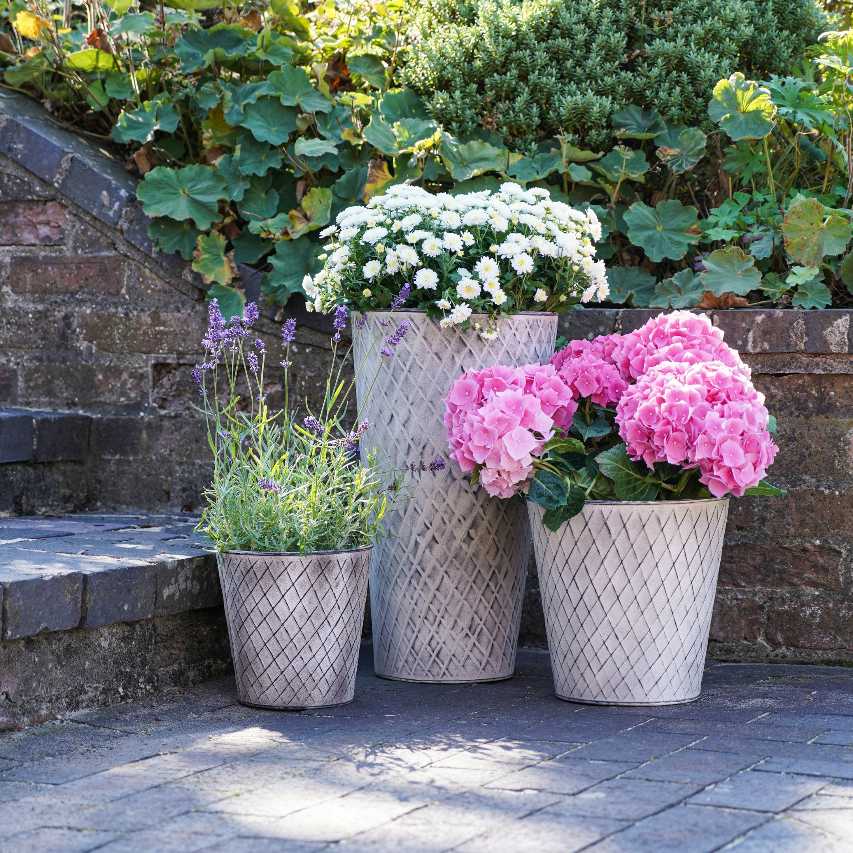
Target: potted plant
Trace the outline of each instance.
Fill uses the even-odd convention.
[[[367,425],[348,431],[340,424],[348,390],[339,379],[334,357],[345,317],[338,316],[332,346],[333,362],[321,410],[300,420],[288,407],[289,347],[295,336],[295,321],[286,321],[281,334],[284,347],[284,404],[275,412],[267,404],[265,378],[266,345],[251,332],[259,311],[250,303],[242,315],[225,322],[215,300],[210,303],[204,362],[195,368],[213,459],[213,479],[205,494],[206,505],[198,528],[209,536],[216,548],[239,699],[243,704],[280,709],[301,709],[341,704],[353,700],[371,551],[389,497],[372,454],[358,454],[358,443]]]
[[[342,304],[352,309],[357,396],[360,416],[372,425],[363,445],[385,456],[390,467],[412,472],[406,502],[388,513],[385,526],[388,535],[378,547],[371,569],[371,612],[376,673],[385,677],[426,682],[465,682],[504,679],[513,673],[529,544],[523,504],[491,502],[444,465],[443,400],[458,373],[498,361],[519,364],[551,357],[555,342],[558,312],[578,302],[607,296],[604,265],[594,259],[594,244],[601,230],[594,213],[578,211],[551,199],[546,190],[506,183],[499,190],[456,195],[434,194],[416,186],[398,185],[362,206],[345,209],[322,235],[328,239],[324,268],[302,285],[320,312]],[[393,364],[377,368],[393,354]]]
[[[777,450],[770,433],[776,427],[740,358],[705,317],[677,311],[653,318],[635,332],[571,342],[547,364],[516,368],[496,367],[460,376],[447,399],[446,418],[452,458],[493,497],[504,498],[526,491],[556,692],[563,699],[590,703],[650,705],[689,702],[699,696],[730,495],[781,493],[762,479]]]

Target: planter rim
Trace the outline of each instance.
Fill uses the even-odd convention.
[[[354,548],[330,550],[325,550],[302,552],[274,552],[243,550],[231,550],[217,551],[217,556],[222,555],[257,556],[268,557],[303,557],[335,555],[353,553],[372,550],[374,544]]]
[[[427,312],[422,309],[403,308],[392,311],[385,309],[381,310],[361,311],[351,309],[352,313],[361,315],[366,314],[396,314],[405,313],[418,314],[426,316]],[[521,311],[501,316],[497,319],[504,319],[516,316],[535,317],[550,317],[561,316],[556,312],[528,311]],[[490,316],[479,311],[479,313],[472,313],[472,316]]]
[[[697,499],[640,501],[624,500],[589,500],[584,502],[584,507],[589,506],[671,506],[696,505],[704,503],[709,504],[729,501],[730,497],[726,496],[719,498],[703,498]],[[527,504],[533,506],[540,506],[527,499]]]

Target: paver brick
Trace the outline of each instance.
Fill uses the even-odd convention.
[[[741,808],[757,811],[780,812],[790,807],[822,788],[826,780],[797,776],[785,776],[768,785],[766,775],[748,769],[712,786],[690,798],[688,802],[694,805],[708,805],[733,808]]]
[[[537,790],[565,794],[574,794],[591,787],[599,782],[612,778],[635,767],[637,764],[614,761],[598,761],[572,758],[570,752],[569,757],[545,762],[505,775],[489,786],[509,790]]]

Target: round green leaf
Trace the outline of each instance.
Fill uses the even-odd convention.
[[[65,60],[71,67],[84,72],[102,72],[114,70],[117,64],[114,56],[108,52],[94,48],[90,48],[74,52],[68,55]]]
[[[156,244],[159,250],[168,254],[178,253],[185,260],[191,260],[199,233],[190,221],[179,222],[168,218],[162,217],[151,220],[148,229],[149,235]]]
[[[548,152],[541,152],[531,156],[523,157],[512,164],[507,172],[509,176],[522,183],[526,183],[545,179],[561,167],[562,159],[558,150]]]
[[[608,301],[618,304],[631,304],[635,307],[647,307],[653,295],[656,281],[654,276],[641,267],[617,267],[608,267],[607,274],[609,289]]]
[[[294,150],[297,156],[314,157],[319,157],[329,154],[337,154],[338,150],[336,144],[330,140],[320,139],[312,139],[305,137],[300,137],[296,142]]]
[[[234,267],[226,255],[226,239],[216,231],[208,234],[200,234],[197,241],[195,254],[192,264],[192,269],[200,274],[207,284],[216,283],[227,286],[233,279]]]
[[[283,106],[299,106],[303,112],[314,113],[319,112],[324,113],[332,110],[333,104],[313,86],[306,72],[301,68],[290,66],[285,66],[268,75],[266,82],[265,92],[278,98]]]
[[[145,212],[150,216],[156,217],[161,216],[180,221],[192,219],[200,230],[206,230],[219,219],[218,200],[227,198],[227,189],[224,178],[212,166],[194,165],[178,169],[159,166],[148,172],[138,186],[137,196]]]
[[[671,277],[663,280],[655,288],[655,294],[651,303],[651,307],[682,309],[694,307],[702,300],[704,293],[704,287],[698,276],[689,268],[680,271]]]
[[[705,154],[707,136],[698,128],[676,127],[667,129],[654,137],[657,146],[656,155],[670,169],[677,174],[683,174],[697,165]]]
[[[603,158],[595,162],[590,163],[591,168],[605,177],[610,183],[615,184],[621,181],[630,180],[643,182],[645,173],[649,170],[649,165],[642,151],[621,146],[616,146]]]
[[[236,288],[214,283],[208,290],[206,295],[208,300],[216,299],[223,317],[229,319],[233,317],[242,315],[245,303],[245,294]]]
[[[835,256],[844,252],[850,239],[851,233],[850,221],[843,215],[837,212],[827,210],[821,202],[813,198],[799,197],[793,201],[784,218],[782,228],[785,248],[791,259],[804,266],[818,267],[825,256]]]
[[[683,205],[680,201],[670,199],[660,203],[653,208],[639,201],[631,205],[624,215],[628,238],[633,245],[641,247],[649,259],[656,263],[666,258],[678,260],[684,257],[690,246],[699,242],[697,211],[695,207]]]
[[[746,80],[742,73],[738,72],[726,79],[720,80],[714,88],[713,95],[708,107],[708,114],[726,133],[735,142],[746,139],[760,139],[768,135],[773,129],[775,122],[776,108],[767,89],[752,81]]]
[[[322,251],[321,246],[307,237],[296,240],[281,240],[276,245],[276,251],[269,259],[271,270],[265,276],[262,282],[262,290],[280,304],[286,304],[291,294],[302,293],[302,280],[306,274],[314,274],[321,268],[317,255]]]
[[[761,282],[761,274],[755,265],[755,259],[738,246],[730,245],[710,253],[703,262],[705,268],[700,274],[699,278],[703,288],[718,296],[728,292],[743,296],[758,288]]]
[[[464,181],[487,172],[502,171],[506,169],[508,160],[508,149],[496,147],[487,142],[479,140],[472,140],[468,142],[459,142],[449,134],[444,132],[439,150],[442,160],[455,181]]]
[[[642,140],[651,139],[666,130],[666,124],[656,110],[646,111],[636,106],[631,105],[613,114],[612,121],[617,137]]]
[[[264,142],[277,146],[285,143],[297,125],[297,111],[291,107],[284,106],[275,98],[265,97],[245,107],[243,120],[239,124],[248,129],[258,142]]]
[[[853,252],[846,255],[842,260],[839,266],[838,273],[841,280],[845,285],[850,293],[853,294]]]
[[[351,73],[363,78],[370,85],[378,89],[384,89],[387,81],[385,66],[380,57],[370,54],[347,55],[347,66]]]
[[[821,309],[830,306],[832,301],[832,296],[830,291],[822,281],[817,276],[812,278],[798,285],[796,292],[793,297],[792,302],[792,306],[807,309]]]

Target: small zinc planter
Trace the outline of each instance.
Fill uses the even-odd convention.
[[[619,501],[587,501],[582,511],[553,532],[544,527],[542,506],[528,503],[556,695],[563,700],[593,704],[656,705],[686,703],[699,698],[728,509],[728,499],[643,502]]]
[[[371,547],[351,550],[309,553],[264,553],[233,551],[218,554],[218,563],[239,699],[243,704],[274,709],[297,710],[345,704],[354,698],[356,672],[366,599]]]
[[[446,395],[459,373],[501,363],[519,365],[549,359],[554,350],[558,316],[547,313],[523,313],[499,318],[497,340],[485,341],[473,330],[442,328],[422,311],[370,312],[353,317],[354,356],[359,417],[370,425],[362,440],[362,450],[375,450],[382,465],[407,472],[403,497],[385,518],[385,536],[376,544],[370,583],[375,672],[385,678],[432,683],[479,682],[509,678],[514,672],[530,536],[522,500],[495,501],[447,464],[440,470],[430,470],[430,462],[447,459],[447,437],[443,421]],[[404,321],[409,327],[391,357],[383,360],[378,343]],[[474,316],[470,320],[486,326],[489,318]]]

